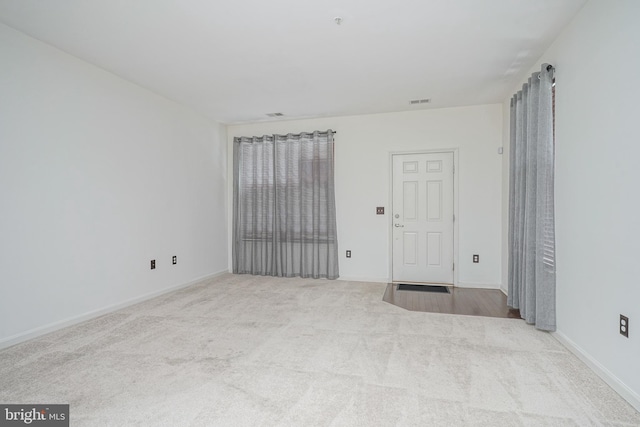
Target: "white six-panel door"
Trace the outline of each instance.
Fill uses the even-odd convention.
[[[392,156],[393,202],[392,210],[393,244],[393,257],[392,274],[394,282],[413,282],[454,284],[453,256],[454,250],[454,160],[452,151],[442,153],[408,154],[400,154]]]

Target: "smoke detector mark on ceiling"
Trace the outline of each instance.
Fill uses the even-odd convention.
[[[269,117],[281,117],[285,115],[282,113],[276,112],[278,113],[267,113],[266,115]]]

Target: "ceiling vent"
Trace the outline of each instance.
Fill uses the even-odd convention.
[[[282,113],[276,112],[278,113],[267,113],[266,115],[269,117],[281,117],[285,115]]]
[[[410,100],[410,104],[412,105],[421,104],[430,103],[431,101],[431,99],[417,99],[413,100]]]

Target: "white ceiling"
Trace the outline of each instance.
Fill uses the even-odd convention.
[[[282,112],[288,118],[349,115],[503,102],[524,71],[529,69],[587,0],[206,0],[0,0],[0,21],[27,34],[224,123],[233,123],[272,120],[265,113]],[[432,98],[432,104],[409,105],[409,99]],[[333,21],[336,15],[344,19],[340,26]]]

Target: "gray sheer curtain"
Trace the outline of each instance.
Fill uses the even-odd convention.
[[[535,324],[536,328],[551,331],[556,330],[555,289],[555,273],[556,269],[555,250],[553,105],[552,91],[553,79],[553,68],[545,63],[540,72],[534,73],[511,100],[510,133],[510,187],[509,210],[509,262],[508,305],[519,309],[522,317],[528,323]]]
[[[234,137],[234,188],[233,273],[291,277],[295,276],[334,279],[339,277],[334,186],[334,150],[333,131],[305,133],[297,135],[266,135],[262,137]]]

